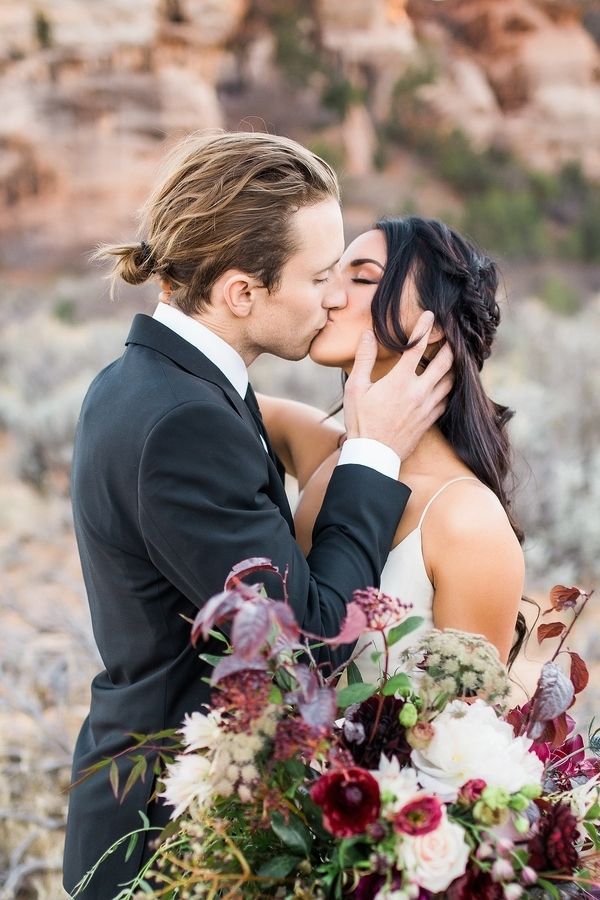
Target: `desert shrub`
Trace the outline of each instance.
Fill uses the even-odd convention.
[[[546,586],[555,582],[594,583],[600,575],[597,550],[600,540],[600,520],[597,513],[600,503],[600,375],[597,365],[597,337],[600,327],[600,300],[596,299],[574,315],[566,317],[550,309],[541,300],[531,299],[513,302],[505,312],[498,351],[486,366],[488,384],[492,397],[514,408],[517,414],[510,426],[517,459],[520,485],[516,495],[517,511],[526,533],[526,557],[528,581],[533,586]]]
[[[500,188],[490,188],[484,193],[469,197],[466,201],[462,226],[477,242],[491,251],[516,259],[533,259],[543,257],[549,250],[549,240],[543,220],[532,196],[527,190],[508,192]]]
[[[34,15],[34,32],[39,48],[46,49],[52,46],[53,42],[53,34],[51,21],[46,13],[42,9],[37,9]]]
[[[542,282],[539,291],[540,297],[548,308],[561,315],[572,315],[579,311],[581,307],[581,295],[573,286],[563,279],[554,275],[549,275]]]
[[[8,325],[3,331],[4,349],[0,364],[0,425],[11,432],[16,441],[19,461],[19,475],[39,487],[43,487],[48,474],[55,470],[68,471],[74,432],[82,400],[89,384],[99,370],[122,351],[127,325],[111,319],[91,321],[82,326],[68,323],[42,310],[31,316]]]
[[[344,161],[344,151],[341,145],[323,139],[319,139],[312,142],[309,146],[310,150],[330,164],[335,170],[339,170],[343,167]]]

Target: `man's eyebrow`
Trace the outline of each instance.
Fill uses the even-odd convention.
[[[356,259],[350,262],[350,267],[357,267],[361,265],[371,263],[376,265],[383,271],[385,266],[378,261],[374,259],[368,258],[359,258],[361,259]]]
[[[335,261],[319,270],[314,274],[320,274],[324,272],[329,271],[335,267],[339,262],[341,258],[341,256],[335,260]]]

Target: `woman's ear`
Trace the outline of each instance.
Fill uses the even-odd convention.
[[[442,343],[445,337],[444,332],[441,326],[435,322],[434,323],[428,341],[428,347]],[[441,348],[437,347],[436,352]]]

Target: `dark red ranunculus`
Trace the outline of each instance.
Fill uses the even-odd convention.
[[[335,836],[343,838],[364,833],[369,825],[378,818],[380,811],[380,792],[378,783],[369,772],[358,767],[335,768],[322,776],[311,788],[311,798],[323,811],[323,823],[326,829]]]
[[[429,795],[416,798],[403,806],[396,815],[394,819],[394,827],[397,832],[415,836],[428,834],[439,826],[442,818],[443,808],[439,798]]]
[[[374,873],[369,873],[361,878],[351,895],[352,900],[373,900],[386,883],[386,875]],[[387,888],[392,891],[401,890],[403,881],[402,874],[394,869],[391,874],[391,881]],[[418,896],[415,900],[430,900],[434,896],[424,888],[420,888]]]
[[[578,823],[569,806],[563,803],[546,804],[536,826],[536,833],[530,840],[528,844],[529,857],[528,864],[537,871],[557,870],[572,873],[579,860],[576,844],[578,837]]]

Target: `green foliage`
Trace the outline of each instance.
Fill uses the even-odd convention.
[[[51,22],[46,13],[39,8],[35,13],[34,18],[34,31],[36,39],[41,49],[47,49],[53,45],[53,34]]]
[[[70,298],[62,298],[56,302],[53,311],[54,317],[65,324],[73,324],[76,317],[76,305],[74,300]]]
[[[533,259],[554,256],[596,262],[600,260],[600,185],[589,182],[577,161],[567,163],[556,175],[532,170],[505,149],[494,147],[481,151],[475,149],[465,134],[458,130],[447,132],[441,129],[436,118],[422,99],[420,89],[435,78],[435,67],[429,63],[410,70],[396,83],[388,122],[380,131],[379,159],[382,165],[386,158],[390,142],[409,148],[439,177],[456,190],[464,204],[464,215],[456,224],[489,250],[511,258]],[[568,306],[573,302],[552,288],[550,302]]]
[[[343,167],[345,158],[343,148],[339,145],[323,140],[316,140],[309,145],[309,149],[328,163],[334,170],[338,170]]]
[[[329,82],[324,89],[321,96],[321,100],[324,106],[337,114],[340,119],[344,118],[351,106],[360,103],[364,103],[366,99],[366,94],[365,90],[354,85],[348,78],[342,77],[339,73],[333,72],[330,77]]]
[[[507,192],[498,186],[468,198],[465,204],[463,227],[478,243],[487,248],[511,258],[533,259],[542,257],[549,249],[548,238],[543,220],[530,193],[526,191]]]
[[[539,291],[540,297],[550,309],[562,315],[572,315],[578,312],[581,307],[581,297],[578,291],[574,287],[558,276],[549,275],[543,281]]]

